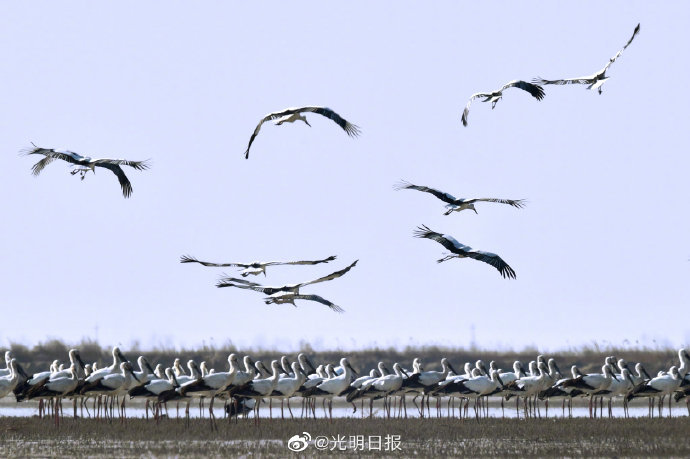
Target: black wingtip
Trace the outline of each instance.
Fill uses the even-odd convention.
[[[422,224],[422,225],[417,227],[413,232],[413,233],[415,237],[424,238],[428,233],[433,232],[427,226]]]
[[[184,255],[180,257],[180,263],[186,263],[197,262],[198,260],[193,257],[189,255]]]

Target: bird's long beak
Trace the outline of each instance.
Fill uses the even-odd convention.
[[[499,383],[503,388],[504,384],[499,374],[497,374],[497,379]]]
[[[451,371],[455,374],[459,374],[452,365],[452,364],[449,363],[448,366]]]
[[[476,213],[474,214],[478,214],[477,210],[473,208],[472,210]]]
[[[76,358],[79,363],[83,369],[84,367],[85,369],[85,364],[78,353],[77,352]]]
[[[310,124],[306,119],[304,120],[306,124],[310,127],[312,126]]]
[[[406,369],[400,368],[401,372],[405,375],[405,377],[409,378],[409,374],[404,370]]]

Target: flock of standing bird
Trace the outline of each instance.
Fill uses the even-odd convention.
[[[39,415],[46,415],[46,409],[50,408],[55,421],[59,426],[63,399],[73,399],[74,418],[79,407],[83,418],[85,409],[88,416],[114,418],[113,406],[118,406],[118,415],[124,423],[127,398],[145,399],[146,418],[151,413],[156,420],[168,415],[168,403],[177,402],[177,418],[180,403],[186,404],[185,417],[189,419],[190,404],[197,400],[201,416],[204,404],[207,400],[209,418],[215,428],[214,402],[218,399],[224,403],[224,412],[229,418],[252,414],[258,424],[261,403],[267,403],[271,418],[273,401],[281,401],[281,417],[285,418],[284,404],[293,418],[290,400],[299,397],[302,401],[302,417],[316,417],[317,398],[321,400],[325,416],[333,417],[333,399],[342,398],[357,411],[359,401],[361,417],[365,416],[365,401],[369,407],[369,417],[373,417],[375,400],[382,400],[385,416],[407,416],[406,396],[411,396],[420,417],[431,416],[430,398],[436,399],[436,417],[442,415],[442,400],[447,398],[447,416],[455,416],[455,399],[460,401],[460,417],[468,417],[469,405],[473,400],[475,417],[488,416],[488,397],[500,397],[504,417],[506,401],[515,398],[516,415],[520,418],[520,399],[525,418],[541,416],[540,400],[544,402],[547,418],[550,401],[561,401],[563,418],[568,404],[568,416],[572,417],[572,399],[589,398],[589,417],[603,416],[603,401],[607,400],[609,418],[613,416],[613,400],[622,400],[625,416],[629,417],[628,402],[636,398],[649,398],[649,416],[653,418],[655,409],[653,399],[657,399],[658,417],[663,415],[664,400],[668,396],[668,416],[672,417],[671,402],[685,399],[690,415],[690,355],[685,348],[678,350],[679,365],[651,377],[640,362],[631,370],[627,361],[610,355],[605,358],[601,373],[583,374],[575,364],[571,368],[571,374],[563,375],[554,359],[540,355],[525,368],[519,360],[514,362],[512,371],[504,371],[491,362],[488,369],[482,360],[464,363],[464,371],[458,372],[446,357],[441,359],[441,370],[425,371],[420,359],[415,357],[409,370],[396,361],[390,371],[383,361],[361,377],[346,357],[341,358],[338,365],[329,362],[315,366],[306,354],[300,353],[292,363],[286,355],[272,361],[269,368],[247,355],[241,361],[235,353],[228,355],[228,370],[209,369],[206,362],[187,361],[187,373],[178,358],[166,369],[159,362],[154,369],[145,356],[139,356],[137,371],[118,347],[113,347],[113,363],[100,369],[96,363],[84,364],[78,349],[69,350],[69,367],[54,361],[49,370],[28,375],[10,351],[5,352],[6,368],[0,370],[0,398],[13,393],[18,402],[25,400],[39,400]],[[88,399],[92,399],[93,415],[89,410]]]

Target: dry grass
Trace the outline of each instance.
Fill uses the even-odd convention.
[[[633,419],[591,420],[585,419],[514,420],[486,419],[479,422],[453,419],[410,420],[358,419],[337,419],[331,424],[322,420],[262,420],[258,428],[250,421],[241,420],[237,425],[219,419],[217,431],[212,431],[208,420],[193,420],[188,428],[182,421],[164,420],[159,424],[139,419],[128,420],[126,424],[101,422],[87,419],[67,419],[57,430],[50,421],[33,418],[0,418],[0,457],[29,456],[181,456],[235,456],[240,455],[287,456],[286,439],[305,431],[314,436],[358,435],[373,436],[400,435],[401,451],[385,455],[412,456],[453,455],[486,456],[690,456],[690,418],[671,419]],[[310,446],[303,454],[322,454]],[[366,448],[356,454],[371,454]],[[380,457],[380,452],[370,452]]]

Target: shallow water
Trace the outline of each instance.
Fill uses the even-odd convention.
[[[38,402],[32,401],[17,403],[9,396],[0,401],[0,416],[17,417],[29,417],[38,415]],[[500,399],[492,398],[489,403],[488,416],[494,418],[524,418],[522,403],[519,413],[515,410],[515,401],[506,402],[504,411],[500,406]],[[358,418],[362,416],[360,403],[357,403],[357,411],[353,412],[352,405],[336,399],[333,409],[333,418]],[[127,417],[146,418],[146,413],[143,402],[139,400],[128,400],[126,409]],[[648,417],[649,409],[646,400],[635,400],[629,408],[629,416],[636,418]],[[589,417],[588,399],[573,401],[572,416],[578,418]],[[198,401],[193,401],[190,405],[190,418],[208,417],[208,402],[205,403],[203,410],[200,410]],[[561,402],[551,402],[548,412],[549,418],[560,418],[564,416]],[[688,410],[684,402],[678,404],[672,402],[672,417],[688,417]],[[407,400],[407,417],[420,418],[419,410],[414,406],[410,396]],[[290,403],[293,415],[298,418],[302,416],[301,399],[297,398]],[[625,417],[621,401],[615,401],[613,409],[613,416],[619,418]],[[168,407],[168,416],[175,419],[178,415],[177,402],[169,402]],[[380,400],[374,403],[374,417],[386,417]],[[73,417],[73,404],[68,400],[63,403],[64,416]],[[217,401],[214,407],[214,415],[219,418],[224,417],[223,402]],[[271,416],[268,401],[261,404],[260,417],[267,418]],[[319,400],[316,404],[316,418],[328,417]],[[280,402],[273,402],[272,414],[274,418],[281,418]],[[441,403],[441,417],[448,417],[448,399],[443,399]],[[455,417],[459,416],[459,402],[456,400],[451,411]],[[435,403],[432,399],[430,413],[432,418],[438,417]],[[179,416],[184,417],[186,403],[179,403]],[[544,404],[540,403],[540,412],[542,417],[547,416]],[[470,402],[468,413],[470,417],[474,416],[473,403]],[[668,403],[664,403],[663,417],[668,417]],[[88,411],[93,415],[93,401],[88,401]],[[364,416],[369,417],[368,403],[364,404]],[[284,409],[285,417],[291,417],[286,404]],[[603,416],[608,417],[606,402],[603,408]],[[397,414],[397,407],[390,412],[392,416]],[[658,412],[655,407],[654,417],[658,417]],[[566,405],[565,417],[568,417],[568,409]],[[82,415],[89,416],[85,408]],[[117,416],[117,407],[114,414]]]

